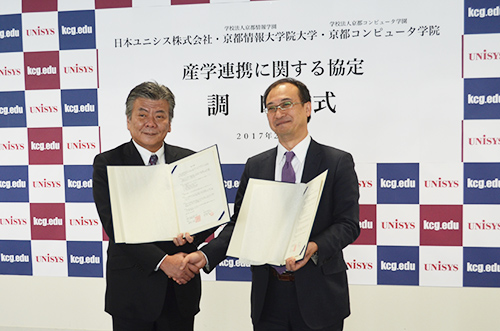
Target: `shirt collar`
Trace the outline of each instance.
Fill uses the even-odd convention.
[[[293,151],[295,155],[295,156],[301,164],[305,164],[304,163],[306,156],[311,140],[311,138],[309,134],[305,137],[305,138],[294,147],[291,151]],[[278,145],[277,156],[278,154],[278,160],[284,160],[285,156],[285,152],[289,151],[280,143]]]
[[[165,164],[164,150],[164,144],[162,144],[161,148],[157,151],[154,153],[151,152],[145,148],[139,145],[132,139],[132,141],[137,149],[146,166],[149,162],[150,156],[155,153],[158,157],[158,164]]]

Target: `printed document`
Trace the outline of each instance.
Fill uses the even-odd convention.
[[[170,164],[163,164],[152,166],[107,166],[115,239],[116,243],[143,243],[173,240],[178,234],[187,232],[192,235],[225,223],[229,221],[229,213],[218,152],[216,145]]]
[[[306,184],[302,183],[297,184],[264,180],[251,178],[248,183],[229,246],[227,255],[238,258],[245,263],[255,265],[269,264],[276,265],[284,265],[287,258],[294,257],[297,261],[304,257],[310,234],[327,175],[327,170]]]

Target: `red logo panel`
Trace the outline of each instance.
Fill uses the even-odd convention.
[[[437,246],[462,246],[463,221],[463,212],[462,205],[420,205],[420,245]]]
[[[57,11],[58,9],[57,0],[42,0],[44,1],[36,0],[22,0],[22,11],[25,12],[38,12]]]
[[[171,0],[171,5],[176,5],[193,4],[199,4],[210,3],[210,0]]]
[[[65,221],[65,203],[30,203],[31,230],[32,240],[66,240]]]
[[[361,231],[360,235],[357,239],[353,244],[364,245],[376,245],[376,205],[360,205],[360,223]]]
[[[111,1],[107,0],[95,0],[95,9],[114,8],[123,8],[132,7],[132,0],[115,0]]]
[[[46,165],[51,164],[63,164],[62,128],[28,128],[29,163],[30,164],[42,164]]]
[[[25,89],[28,90],[51,89],[60,89],[59,56],[59,51],[49,51],[47,52],[24,52],[25,74]]]

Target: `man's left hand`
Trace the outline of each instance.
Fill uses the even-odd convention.
[[[318,245],[314,242],[309,242],[307,246],[306,252],[303,259],[299,261],[296,261],[294,257],[291,257],[286,260],[286,270],[291,271],[293,272],[298,270],[304,266],[309,260],[314,253],[318,251]]]
[[[187,242],[192,243],[194,239],[194,237],[190,235],[190,234],[186,232],[185,234],[179,233],[173,240],[174,244],[177,246],[181,246],[187,243]]]

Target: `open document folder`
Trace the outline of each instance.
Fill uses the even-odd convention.
[[[217,147],[212,147],[186,157],[173,163],[153,166],[107,166],[115,239],[116,243],[143,243],[172,240],[180,233],[186,233],[195,234],[205,230],[226,223],[230,220],[227,202]]]
[[[287,258],[294,257],[297,261],[304,257],[309,238],[327,175],[327,170],[306,184],[302,183],[297,184],[264,180],[251,178],[248,183],[228,249],[227,255],[239,258],[242,262],[254,265],[270,264],[275,265],[284,265]]]

